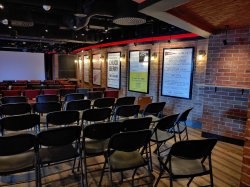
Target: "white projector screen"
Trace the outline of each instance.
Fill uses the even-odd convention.
[[[0,81],[7,80],[44,80],[45,78],[45,71],[44,54],[42,53],[36,53],[20,52],[0,51]]]

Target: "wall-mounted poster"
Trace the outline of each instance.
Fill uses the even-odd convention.
[[[120,52],[116,52],[114,53],[108,53],[107,62],[107,87],[118,89],[120,89],[120,60],[121,54]]]
[[[89,73],[90,65],[89,56],[84,56],[83,60],[84,64],[84,82],[89,83]]]
[[[130,51],[129,54],[129,85],[128,90],[131,91],[143,93],[148,93],[149,87],[149,71],[150,65],[149,67],[149,62],[150,56],[149,58],[150,50],[144,50],[142,51]]]
[[[165,49],[163,50],[162,83],[162,95],[165,96],[175,97],[189,99],[191,98],[192,81],[193,61],[193,48],[183,48],[179,49]]]
[[[93,55],[92,61],[93,65],[93,80],[92,78],[93,84],[97,85],[101,85],[101,54],[95,54],[97,55]]]

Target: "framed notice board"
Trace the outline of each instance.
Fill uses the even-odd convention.
[[[194,49],[192,48],[179,48],[177,49],[163,49],[163,58],[162,73],[162,77],[161,92],[162,96],[176,97],[178,98],[191,99],[192,87],[193,65],[193,53]]]
[[[121,75],[121,62],[120,64],[121,53],[119,52],[114,52],[112,53],[108,53],[107,56],[107,87],[111,88],[120,89]]]
[[[149,76],[150,66],[149,62],[150,56],[150,50],[143,50],[139,51],[130,51],[129,54],[129,73],[128,90],[130,91],[144,93],[148,93],[149,91]]]
[[[92,76],[93,75],[92,79],[93,81],[92,83],[96,85],[101,85],[102,76],[101,75],[102,71],[101,73],[101,54],[95,54],[95,56],[94,54],[92,58],[93,68],[93,72]]]

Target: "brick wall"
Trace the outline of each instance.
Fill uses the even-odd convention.
[[[248,96],[250,88],[250,34],[250,29],[240,29],[236,30],[230,30],[228,33],[227,40],[228,44],[224,46],[223,41],[227,37],[224,33],[212,36],[209,40],[207,65],[205,82],[207,86],[200,89],[204,99],[203,101],[204,105],[203,109],[202,130],[206,132],[233,138],[244,139],[244,133],[247,116],[247,108]],[[216,86],[218,86],[217,91]]]
[[[241,178],[240,187],[245,187],[250,186],[250,103],[249,101],[248,103],[248,118],[245,131],[245,144],[243,150],[243,155],[242,170],[241,174],[242,172]],[[250,96],[250,94],[248,97],[250,102]]]

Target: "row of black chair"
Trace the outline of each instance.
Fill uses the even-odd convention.
[[[151,157],[146,150],[150,139],[155,142],[157,142],[157,154],[163,141],[168,140],[169,135],[163,135],[163,133],[174,133],[174,123],[178,116],[177,114],[162,118],[157,124],[151,137],[151,130],[142,130],[144,129],[148,129],[152,118],[145,118],[125,120],[123,123],[116,122],[96,124],[85,126],[83,130],[83,153],[85,172],[86,173],[87,162],[85,158],[90,156],[97,155],[101,153],[105,155],[105,162],[100,182],[101,182],[106,163],[109,167],[110,179],[112,183],[112,171],[121,171],[134,168],[137,168],[141,166],[148,165],[148,171],[150,175],[150,167],[149,165]],[[26,124],[25,128],[35,127],[39,121],[39,116],[35,114],[31,114],[29,115],[23,115],[3,118],[0,122],[2,129],[13,130],[13,128],[17,128],[18,130],[22,130],[23,126],[14,125],[14,118],[17,118],[15,123]],[[73,123],[79,119],[79,113],[76,111],[62,111],[49,114],[48,119],[49,123],[57,125],[64,125]],[[42,141],[41,145],[46,146],[55,146],[62,145],[61,141],[62,140],[55,140],[56,137],[50,129],[49,132],[54,135],[46,135],[46,131],[38,134],[37,137],[43,136],[39,134],[44,133],[47,138],[54,141],[52,145],[45,141]],[[203,143],[202,146],[206,148],[201,149],[198,142],[196,145],[205,156],[204,150],[207,151],[206,157],[208,155],[211,162],[210,154],[213,146],[210,140],[210,145]],[[63,155],[61,155],[64,159],[69,157],[67,152],[63,152],[60,148],[55,148],[55,153],[52,148],[48,150],[44,149],[45,153],[44,153],[47,159],[50,155],[46,155],[47,151],[56,155],[56,149]],[[159,177],[157,183],[162,175],[165,168],[169,166],[166,162],[162,160],[159,153],[159,159],[161,166],[161,172]],[[203,160],[200,165],[196,165],[203,169],[201,174],[210,174],[210,178],[212,175],[211,167],[205,170],[203,166]],[[201,157],[201,153],[195,153],[193,157],[187,154],[193,149],[190,149],[184,153],[192,159],[197,159]],[[134,131],[127,133],[121,133],[121,135],[113,135],[121,131]],[[38,162],[45,164],[54,162],[52,158],[51,162],[47,160]],[[62,130],[58,136],[69,137],[69,135],[64,134]],[[143,147],[143,152],[135,152],[139,147]],[[65,118],[57,118],[52,115],[59,117],[61,112]],[[171,180],[180,177],[172,174]],[[85,138],[92,139],[94,140],[85,142]],[[145,159],[141,153],[145,153],[147,158]],[[192,178],[199,175],[196,173],[191,176]],[[75,116],[74,119],[69,120],[71,116]],[[175,149],[172,154],[177,154]],[[40,181],[39,172],[38,174],[38,181]],[[69,113],[68,117],[66,117],[65,113]],[[135,157],[135,161],[129,160]],[[35,123],[31,124],[32,118]],[[71,115],[74,113],[78,113],[78,115]],[[25,123],[25,120],[31,123]],[[118,158],[122,158],[122,160],[117,160]],[[79,167],[82,167],[81,162]],[[106,147],[108,150],[106,153]],[[167,170],[171,171],[171,168]],[[180,176],[185,177],[187,176]]]

